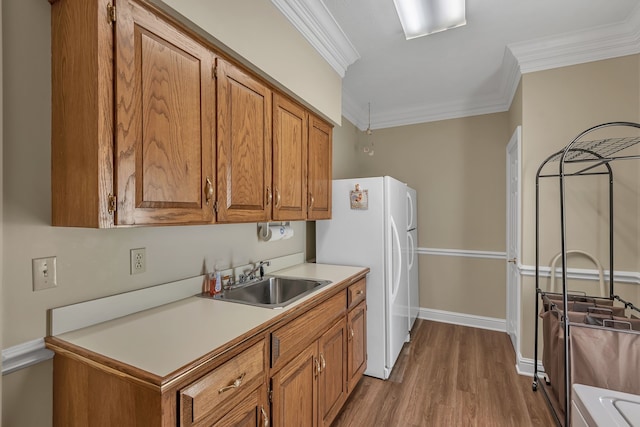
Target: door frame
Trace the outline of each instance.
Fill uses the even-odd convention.
[[[521,195],[522,187],[521,135],[522,131],[520,125],[515,130],[506,148],[506,326],[507,332],[511,339],[516,354],[520,355],[521,317],[521,278],[520,271],[521,261],[522,219],[521,215],[522,203]],[[518,166],[515,171],[516,189],[515,203],[512,203],[511,192],[511,183],[512,179],[511,160],[515,157]],[[511,279],[511,270],[515,268],[515,284]],[[516,224],[511,223],[515,219]],[[515,229],[515,233],[510,232]]]

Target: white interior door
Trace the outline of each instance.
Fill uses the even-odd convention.
[[[521,217],[520,185],[521,179],[520,153],[521,149],[521,127],[518,125],[507,147],[507,175],[506,179],[507,185],[507,228],[506,232],[507,240],[507,283],[506,296],[507,330],[517,355],[519,353],[520,315],[520,276],[519,267],[520,263]]]

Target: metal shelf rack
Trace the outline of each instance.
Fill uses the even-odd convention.
[[[601,175],[609,178],[609,292],[608,299],[620,301],[627,308],[640,311],[635,305],[619,297],[614,291],[614,244],[613,215],[614,211],[613,194],[613,177],[612,162],[622,160],[640,160],[640,155],[623,155],[624,151],[640,143],[640,136],[630,136],[591,140],[585,139],[589,134],[608,128],[623,128],[634,133],[640,132],[640,124],[629,122],[609,122],[592,127],[582,132],[564,148],[548,157],[539,167],[536,174],[535,257],[536,266],[535,273],[536,292],[535,321],[534,371],[533,390],[537,390],[540,379],[538,367],[539,327],[538,317],[541,297],[544,293],[540,288],[540,178],[559,178],[560,204],[562,302],[564,308],[568,307],[567,288],[567,256],[566,197],[565,179],[569,177]],[[564,340],[564,417],[558,414],[552,404],[547,389],[543,386],[544,395],[553,412],[558,425],[570,426],[570,392],[571,388],[569,343],[570,321],[562,321],[562,332]],[[558,163],[557,173],[550,168],[551,163]]]

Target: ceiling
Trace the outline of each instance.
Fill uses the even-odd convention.
[[[466,0],[466,26],[406,41],[392,0],[271,0],[343,78],[343,116],[363,130],[369,126],[368,107],[370,102],[372,129],[482,114],[508,110],[521,75],[530,72],[621,56],[640,52],[640,0]]]

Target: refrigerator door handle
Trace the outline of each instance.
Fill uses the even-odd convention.
[[[413,223],[414,220],[413,215],[413,204],[414,202],[410,194],[407,191],[407,195],[406,195],[408,203],[408,213],[407,211],[408,216],[407,229],[411,229],[416,227]]]
[[[413,237],[411,233],[407,233],[408,241],[408,246],[410,253],[410,259],[408,265],[410,270],[413,267],[415,259],[415,252],[414,241]]]
[[[398,256],[398,264],[392,266],[393,281],[392,292],[392,301],[394,301],[400,286],[402,259],[402,248],[398,231],[393,217],[391,217],[390,222],[392,230],[393,242],[396,248]],[[392,255],[392,265],[394,262],[394,258]]]

